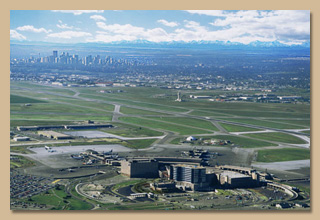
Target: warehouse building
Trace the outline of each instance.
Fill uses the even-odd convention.
[[[41,130],[56,129],[64,129],[64,126],[62,125],[49,125],[47,126],[19,126],[16,128],[20,131],[26,131],[31,130],[29,131],[36,130]]]
[[[259,175],[255,172],[253,172],[249,175],[244,174],[232,171],[225,170],[225,171],[216,174],[219,181],[221,185],[225,188],[243,188],[254,187],[259,185]]]
[[[110,124],[83,124],[81,125],[65,125],[64,128],[67,129],[89,129],[104,128],[110,128],[114,126]]]
[[[31,139],[28,137],[16,137],[15,136],[14,141],[28,141]]]
[[[71,139],[72,137],[68,135],[61,133],[60,133],[53,131],[39,131],[38,133],[41,137],[41,135],[44,136],[45,136],[52,139],[58,140],[67,139]]]
[[[157,161],[153,159],[130,159],[125,161],[121,161],[121,173],[130,177],[131,178],[158,178],[159,176],[158,165],[159,167],[158,161]]]

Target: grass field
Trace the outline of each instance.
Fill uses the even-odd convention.
[[[245,136],[251,137],[264,140],[271,141],[281,142],[285,143],[298,144],[303,144],[307,143],[303,140],[299,138],[288,134],[277,132],[269,132],[267,133],[261,133],[249,134],[245,134]]]
[[[267,127],[281,129],[302,129],[306,127],[295,125],[283,124],[270,121],[263,120],[249,119],[230,118],[229,118],[224,120],[230,121],[242,123],[252,125],[262,126]]]
[[[19,105],[15,105],[15,104],[10,106],[10,111],[18,112],[22,112],[22,113],[26,112],[47,113],[70,113],[75,114],[79,113],[86,114],[99,114],[103,115],[104,114],[109,114],[104,111],[100,111],[96,109],[94,109],[78,106],[73,106],[65,104],[50,103],[40,104],[36,103],[38,104],[33,104],[30,106]]]
[[[191,112],[190,111],[189,115],[202,116],[215,116],[219,117],[220,116],[225,116],[229,114],[223,114],[221,111],[220,113],[211,111],[209,110],[202,110],[204,111],[199,110],[195,110]]]
[[[34,153],[27,149],[27,146],[26,146],[10,146],[10,152],[21,153],[21,154],[25,154]]]
[[[54,210],[87,210],[92,208],[91,205],[81,200],[76,199],[72,197],[68,197],[68,194],[64,191],[64,186],[60,186],[60,188],[58,189],[52,189],[47,192],[49,193],[42,193],[38,195],[34,196],[31,197],[32,201],[29,201],[33,203],[44,204],[46,204],[52,206]]]
[[[310,130],[305,130],[307,131],[302,131],[302,133],[310,134]]]
[[[176,138],[171,141],[170,140],[170,144],[179,145],[182,140],[182,138]]]
[[[130,140],[124,141],[126,142],[121,144],[123,145],[130,148],[135,149],[140,149],[147,148],[156,140],[158,139],[143,139],[139,140]]]
[[[210,130],[214,131],[218,131],[218,127],[217,129],[211,122],[203,120],[196,119],[183,117],[150,117],[150,118],[165,122],[175,123],[181,125],[191,126],[201,128]]]
[[[12,95],[11,93],[10,98],[10,103],[46,103],[46,101],[34,99],[26,97],[16,95]]]
[[[76,93],[69,88],[63,87],[56,87],[48,85],[44,85],[36,83],[25,82],[21,82],[13,81],[15,82],[11,82],[11,87],[12,85],[15,90],[17,86],[18,87],[25,88],[33,90],[41,90],[58,93],[59,94],[69,95],[73,95]]]
[[[105,130],[104,130],[105,132],[121,136],[126,137],[141,137],[156,136],[160,136],[164,133],[146,128],[132,125],[116,123],[113,123],[114,126],[116,126],[116,128]]]
[[[16,158],[18,159],[10,159],[10,168],[24,168],[32,166],[35,164],[34,162],[22,156],[18,156],[16,155],[12,157]]]
[[[272,121],[280,123],[285,123],[292,124],[300,126],[305,126],[310,127],[310,119],[298,120],[286,120],[280,119],[282,120],[277,119],[277,121],[272,120]]]
[[[158,121],[150,120],[142,118],[132,117],[122,117],[118,119],[125,122],[136,124],[139,125],[147,126],[146,127],[157,129],[160,129],[168,131],[176,132],[182,135],[197,134],[204,134],[209,132],[204,130],[199,129],[186,127],[178,125],[172,124],[167,123]]]
[[[108,111],[112,112],[114,109],[114,105],[110,104],[93,102],[94,101],[88,101],[77,99],[73,99],[62,97],[58,97],[52,101],[64,103],[67,105],[71,104],[71,106],[75,108],[77,107],[72,105],[78,105],[80,109],[81,108],[88,109],[92,108],[93,109],[97,109],[97,111]],[[89,108],[85,108],[88,107],[90,107]]]
[[[221,126],[229,132],[238,132],[253,131],[258,131],[261,129],[258,129],[247,127],[235,125],[222,123],[219,123]]]
[[[277,162],[286,161],[299,160],[310,159],[310,151],[306,149],[286,148],[282,149],[262,150],[258,150],[258,153],[257,162]]]
[[[232,142],[232,144],[239,145],[240,147],[247,148],[256,148],[270,146],[277,146],[275,144],[263,141],[255,140],[243,137],[226,135],[217,135],[209,137],[211,138],[224,140],[228,140]]]
[[[74,124],[74,121],[66,121],[48,120],[26,120],[20,119],[22,120],[10,120],[10,127],[23,126],[43,125],[65,125]]]
[[[148,108],[156,110],[160,110],[172,112],[181,112],[188,111],[183,109],[173,107],[168,105],[168,106],[157,104],[156,104],[156,100],[154,100],[155,103],[150,103],[139,101],[134,101],[125,97],[120,98],[106,97],[102,97],[99,95],[93,95],[81,94],[80,96],[82,97],[95,99],[98,100],[113,101],[122,104],[132,105],[142,107]]]
[[[143,115],[141,116],[146,115],[166,115],[168,114],[156,112],[143,110],[134,108],[125,107],[121,107],[120,112],[124,114]]]
[[[310,118],[310,113],[299,113],[285,112],[259,111],[251,109],[243,110],[242,109],[236,110],[229,110],[221,109],[216,111],[219,113],[220,111],[224,113],[237,116],[252,117],[259,117],[278,118]]]
[[[45,120],[43,121],[50,120],[72,120],[76,121],[93,120],[107,121],[111,121],[111,115],[100,116],[90,115],[75,115],[69,114],[71,115],[55,114],[43,114],[45,115],[37,114],[11,114],[10,117],[11,119],[20,120],[18,119],[24,120],[28,119],[33,120]]]
[[[151,203],[145,204],[147,203],[140,204],[142,203],[136,203],[138,204],[134,204],[118,205],[112,205],[108,206],[108,210],[171,210],[173,206],[173,205],[168,204],[164,203]]]

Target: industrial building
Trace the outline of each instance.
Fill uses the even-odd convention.
[[[159,167],[158,161],[157,161],[153,159],[128,159],[130,160],[121,161],[121,173],[130,177],[131,178],[158,178],[159,176],[158,165]]]
[[[48,137],[49,138],[57,140],[66,139],[71,139],[72,137],[68,135],[61,133],[60,133],[53,131],[39,131],[38,134],[44,136]]]
[[[64,128],[67,129],[89,129],[104,128],[110,128],[114,126],[110,124],[83,124],[81,125],[65,125]]]
[[[42,130],[59,129],[86,129],[105,128],[109,128],[114,126],[110,124],[93,124],[89,123],[91,122],[89,119],[88,124],[70,125],[57,125],[39,126],[19,126],[16,128],[20,131],[31,131]]]
[[[29,131],[36,130],[41,130],[56,129],[64,129],[64,126],[62,125],[49,125],[47,126],[19,126],[16,128],[20,131],[26,131],[31,130]]]
[[[31,139],[28,137],[16,137],[15,136],[14,141],[28,141]]]
[[[225,188],[244,188],[257,186],[259,183],[259,177],[257,173],[252,173],[252,175],[247,175],[232,171],[224,171],[221,173],[216,175],[222,187],[223,186]]]

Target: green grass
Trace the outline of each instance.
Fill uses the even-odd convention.
[[[42,85],[37,83],[23,82],[11,81],[11,86],[16,86],[29,89],[38,90],[48,91],[62,94],[69,95],[73,95],[76,93],[65,87],[55,87],[46,85]],[[16,89],[15,87],[14,89]]]
[[[270,146],[277,146],[275,144],[263,141],[250,139],[248,138],[236,136],[224,135],[217,135],[213,136],[208,137],[210,138],[225,140],[228,140],[232,142],[232,144],[239,145],[240,147],[247,148],[254,148]]]
[[[296,120],[290,120],[276,119],[278,120],[274,122],[283,123],[285,123],[292,124],[300,126],[305,126],[310,127],[310,119]]]
[[[100,110],[98,109],[105,111],[110,111],[110,112],[114,111],[114,105],[110,104],[103,103],[99,103],[91,101],[87,101],[78,99],[73,99],[62,97],[57,97],[54,101],[62,102],[68,104],[70,104],[79,105],[80,109],[82,106],[84,109],[88,109],[93,108],[97,109],[98,112]],[[85,108],[85,107],[89,107],[90,108]]]
[[[26,158],[22,156],[19,156],[15,155],[12,157],[17,158],[19,159],[17,160],[11,160],[10,158],[10,168],[24,168],[29,167],[35,165],[35,163],[33,161]]]
[[[10,152],[20,153],[23,154],[27,154],[32,153],[31,151],[27,149],[27,146],[10,146]]]
[[[150,117],[150,118],[165,122],[176,123],[176,124],[189,126],[206,129],[214,131],[218,131],[218,127],[217,129],[211,122],[203,120],[191,118],[181,117]]]
[[[10,127],[23,126],[27,126],[44,125],[65,125],[74,124],[73,121],[66,121],[48,120],[10,120]]]
[[[237,116],[250,117],[260,117],[279,118],[310,118],[310,113],[300,113],[282,112],[275,112],[269,111],[271,112],[263,111],[257,111],[256,109],[252,109],[242,110],[243,109],[235,110],[224,110],[222,109],[220,110],[221,111],[217,110],[219,114],[219,112],[223,112],[223,113]]]
[[[135,149],[140,149],[147,148],[156,140],[158,139],[143,139],[139,140],[125,140],[126,144],[121,144],[127,147]]]
[[[177,138],[173,139],[171,142],[170,140],[170,144],[179,145],[181,143],[182,139],[183,138]]]
[[[299,138],[285,133],[275,132],[270,132],[268,133],[261,133],[249,134],[245,134],[245,136],[251,137],[264,140],[271,141],[281,142],[285,143],[298,144],[303,144],[307,143],[303,140]]]
[[[302,131],[302,133],[310,134],[310,130],[305,130],[307,131]]]
[[[39,120],[73,120],[77,121],[82,120],[80,121],[89,120],[96,120],[107,121],[111,121],[111,115],[100,116],[90,115],[74,115],[52,114],[47,114],[43,115],[37,114],[11,114],[10,117],[12,119],[18,120],[19,119],[26,120],[24,119]]]
[[[253,131],[260,131],[260,129],[258,129],[247,127],[235,125],[222,123],[219,123],[221,126],[229,132],[238,132]]]
[[[306,149],[286,148],[282,149],[263,150],[259,150],[258,153],[257,162],[279,162],[284,161],[301,160],[310,159],[310,151]]]
[[[10,103],[46,103],[46,101],[34,99],[26,97],[16,95],[12,95],[11,93],[10,98]]]
[[[151,111],[149,111],[133,108],[125,107],[121,107],[120,110],[121,113],[125,114],[142,115],[142,116],[145,115],[166,115],[168,114]]]
[[[163,203],[158,203],[158,205],[157,205],[153,203],[147,203],[140,204],[142,203],[138,203],[136,204],[117,205],[112,205],[108,206],[108,210],[167,210],[172,209],[172,205],[170,205]]]
[[[131,180],[123,182],[117,184],[112,187],[112,191],[116,191],[117,189],[122,188],[127,186],[136,184],[142,181],[145,181],[143,180],[138,179],[134,180]]]
[[[157,103],[158,100],[156,99],[152,99],[148,104],[147,100],[136,101],[133,99],[128,98],[127,96],[119,97],[120,98],[115,97],[105,96],[89,94],[80,94],[81,97],[90,98],[98,100],[111,101],[116,102],[120,104],[124,104],[131,105],[148,108],[156,110],[160,110],[172,112],[184,112],[188,110],[186,109],[176,108],[172,106],[172,103],[167,103],[166,105],[158,104]],[[127,95],[127,93],[124,94]]]
[[[227,121],[237,122],[252,125],[254,125],[267,127],[281,129],[301,129],[306,128],[301,126],[295,125],[283,124],[270,121],[261,120],[253,119],[246,119],[232,118],[228,118]]]
[[[159,129],[176,132],[182,134],[180,135],[197,134],[204,134],[209,132],[204,130],[194,128],[186,127],[178,125],[165,123],[163,122],[145,119],[141,118],[133,117],[120,117],[119,120],[126,122],[145,126],[150,128]]]
[[[46,145],[51,146],[49,147],[69,146],[91,145],[104,145],[117,144],[122,145],[129,148],[136,149],[140,149],[149,147],[156,139],[148,139],[128,140],[122,140],[116,139],[108,141],[102,141],[104,140],[99,141],[97,138],[97,141],[90,141],[90,142],[83,140],[85,141],[79,142],[81,141],[67,143],[51,144],[36,145],[38,146],[36,147],[43,147]],[[17,146],[10,146],[11,152],[26,153],[31,153],[31,151],[27,150],[27,147],[32,147],[35,145],[29,144],[31,145]]]
[[[202,111],[200,110],[195,110],[189,113],[189,115],[202,116],[226,116],[226,114],[221,113],[223,112],[218,113],[214,111],[210,111],[209,109],[205,110]]]
[[[54,189],[48,190],[49,194],[43,193],[32,197],[31,196],[32,200],[31,202],[41,204],[46,204],[55,207],[52,209],[56,209],[60,210],[62,209],[71,210],[87,210],[91,208],[91,205],[81,200],[76,199],[72,197],[70,198],[63,198],[67,196],[67,194],[64,190],[64,186],[60,186],[60,190]],[[63,201],[68,201],[66,202]]]
[[[40,113],[58,113],[75,114],[79,113],[80,114],[110,114],[103,111],[101,111],[84,107],[79,106],[73,106],[65,104],[49,103],[45,103],[47,104],[34,104],[30,106],[20,105],[11,105],[10,107],[10,111],[13,111],[19,113],[19,112],[23,113],[26,112],[33,113],[31,112]],[[92,107],[94,106],[93,104]]]
[[[160,136],[164,133],[146,128],[132,125],[116,123],[113,123],[114,126],[116,126],[116,128],[106,130],[102,130],[108,133],[109,133],[125,137],[141,137],[156,136]]]

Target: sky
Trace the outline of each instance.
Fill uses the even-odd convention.
[[[271,42],[276,41],[288,45],[305,43],[310,41],[310,11],[302,10],[282,10],[264,11],[250,10],[244,11],[204,10],[99,10],[10,10],[10,40],[26,42],[31,42],[36,41],[58,43],[83,43],[92,42],[107,43],[119,41],[129,41],[144,40],[154,42],[161,42],[182,41],[186,42],[197,41],[220,41],[247,44],[258,41],[263,42]]]

